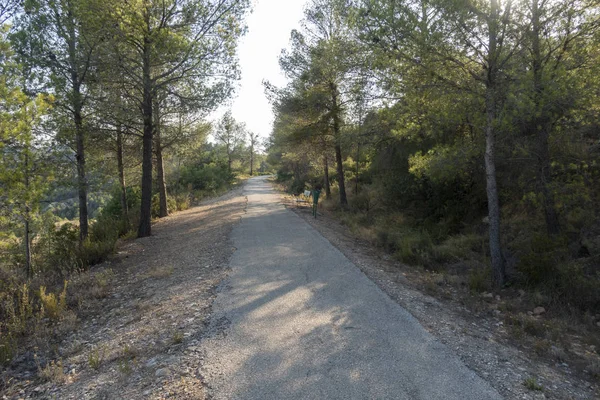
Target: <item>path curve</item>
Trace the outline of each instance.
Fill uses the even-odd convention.
[[[215,301],[212,321],[213,335],[204,342],[205,360],[203,376],[214,399],[377,399],[470,400],[501,399],[500,395],[486,382],[469,369],[445,346],[437,341],[406,311],[385,294],[342,254],[303,220],[280,204],[280,197],[263,177],[248,180],[244,191],[248,198],[247,212],[231,234],[236,249],[230,261],[231,272]]]

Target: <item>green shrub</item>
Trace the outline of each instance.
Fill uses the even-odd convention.
[[[544,281],[548,281],[556,279],[558,271],[557,267],[566,254],[566,239],[561,237],[553,238],[544,233],[533,234],[529,245],[529,251],[522,255],[517,266],[518,271],[522,274],[525,283],[532,285],[539,285]]]
[[[160,210],[160,198],[158,193],[154,195],[153,195],[152,199],[151,208],[151,214],[153,218],[158,218],[160,214],[159,212]],[[167,196],[167,207],[169,211],[169,212],[177,210],[177,204],[175,199],[170,196]]]
[[[562,264],[556,267],[556,275],[555,279],[545,284],[546,289],[555,302],[574,307],[584,311],[597,312],[600,308],[600,277],[597,272],[589,271],[582,265],[576,262],[566,264]]]
[[[349,198],[349,202],[350,210],[357,212],[368,212],[372,210],[373,204],[373,193],[369,189],[365,188],[357,194]]]
[[[101,215],[108,216],[115,218],[119,218],[122,216],[121,195],[121,189],[119,186],[115,186],[112,191],[110,199],[101,211]],[[126,188],[126,194],[127,206],[129,211],[135,210],[139,208],[141,203],[141,188],[138,186],[130,186]]]
[[[428,266],[432,247],[432,242],[430,237],[427,232],[423,231],[410,230],[402,231],[396,230],[384,229],[377,232],[377,239],[387,251],[392,252],[397,259],[406,264],[417,266]]]
[[[548,334],[549,328],[546,321],[538,319],[532,316],[527,315],[522,313],[518,313],[520,314],[514,315],[509,314],[505,316],[504,320],[506,324],[511,327],[514,331],[527,333],[528,334],[540,338],[544,338]]]
[[[538,384],[536,379],[532,377],[528,377],[530,378],[525,379],[523,383],[524,386],[528,389],[534,391],[543,391],[543,387],[542,386]]]
[[[92,241],[88,239],[83,242],[83,246],[79,252],[80,259],[83,266],[90,266],[101,263],[107,260],[108,258],[114,251],[116,240],[110,239],[102,241]]]
[[[284,183],[292,179],[293,178],[293,174],[290,172],[283,169],[279,169],[276,174],[276,181],[279,183]]]
[[[8,341],[4,342],[5,351],[9,351],[14,347],[9,345],[13,343],[13,339],[27,333],[30,319],[34,316],[34,301],[30,287],[27,283],[22,283],[6,289],[5,291],[0,292],[0,329],[1,337],[5,335]]]
[[[442,243],[434,247],[432,251],[433,258],[439,263],[454,262],[478,257],[475,253],[480,252],[485,248],[485,239],[478,235],[472,234],[470,235],[459,235],[451,236]]]
[[[42,236],[36,246],[35,251],[39,256],[40,260],[37,265],[42,272],[51,273],[58,273],[61,277],[65,277],[70,273],[79,269],[82,267],[81,259],[79,249],[79,231],[77,227],[70,223],[65,223],[59,227],[53,226],[46,232]]]
[[[175,205],[175,209],[178,211],[182,211],[187,209],[190,208],[191,202],[191,195],[188,193],[184,193],[180,194],[176,194],[174,197]]]
[[[119,219],[105,218],[100,218],[91,224],[89,231],[89,237],[90,241],[95,242],[104,242],[111,241],[116,242],[122,230],[124,230],[123,221]],[[123,233],[127,232],[126,229]]]
[[[181,187],[186,187],[190,186],[194,190],[216,190],[223,186],[233,183],[235,178],[234,174],[229,172],[227,166],[214,163],[207,164],[201,164],[183,168],[178,182]]]
[[[480,293],[488,291],[491,289],[491,268],[486,267],[484,268],[476,268],[470,271],[468,278],[468,286],[471,291],[475,293]]]
[[[304,180],[294,179],[293,179],[289,186],[288,191],[293,194],[296,195],[303,193],[306,187]]]
[[[3,332],[0,328],[0,366],[4,365],[8,365],[12,360],[15,355],[17,350],[16,346],[16,342],[11,335],[6,332]]]
[[[105,355],[105,351],[104,347],[94,347],[90,352],[88,355],[88,363],[91,368],[95,370],[98,370],[102,364],[104,360]]]

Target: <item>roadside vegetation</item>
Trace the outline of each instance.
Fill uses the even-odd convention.
[[[597,114],[600,19],[599,3],[575,1],[469,2],[311,0],[301,30],[291,33],[291,50],[283,52],[279,62],[290,83],[284,88],[266,84],[276,116],[267,159],[278,168],[276,180],[292,195],[323,185],[324,198],[319,208],[346,225],[353,234],[371,243],[414,270],[422,288],[441,298],[456,298],[471,310],[493,313],[522,345],[561,363],[577,359],[585,373],[597,379],[600,319],[600,209],[600,137]],[[538,388],[533,380],[526,387]]]
[[[182,0],[134,2],[110,1],[32,1],[0,0],[0,156],[0,365],[5,368],[25,357],[38,356],[40,377],[49,380],[62,380],[60,360],[51,361],[53,344],[76,327],[88,301],[109,297],[114,273],[110,268],[91,269],[109,258],[120,242],[151,235],[151,221],[186,209],[205,198],[220,195],[252,174],[268,172],[257,136],[227,114],[220,123],[210,124],[205,117],[229,99],[239,75],[235,47],[245,29],[244,20],[250,2],[243,0],[228,0],[219,2]],[[170,270],[150,272],[161,277]]]

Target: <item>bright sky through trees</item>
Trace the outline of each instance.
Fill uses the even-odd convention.
[[[247,20],[248,26],[248,31],[241,41],[238,50],[242,75],[241,82],[232,106],[232,115],[238,122],[245,122],[249,129],[264,138],[270,134],[273,115],[270,105],[265,96],[262,81],[267,80],[279,86],[283,86],[286,81],[279,68],[278,57],[283,47],[288,47],[291,30],[298,27],[303,15],[303,10],[306,0],[254,0],[253,5],[253,11]],[[223,107],[217,114],[221,115],[224,111]]]

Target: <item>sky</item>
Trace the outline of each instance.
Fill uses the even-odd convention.
[[[286,85],[286,79],[279,69],[278,58],[282,49],[288,47],[291,29],[299,28],[300,21],[303,17],[303,11],[306,0],[253,0],[253,11],[247,19],[248,31],[239,43],[238,52],[241,71],[241,80],[231,107],[233,117],[239,122],[244,122],[249,130],[256,133],[265,138],[270,135],[273,116],[271,106],[264,93],[263,80],[267,80],[278,86]],[[226,110],[222,107],[212,118],[217,118]]]

